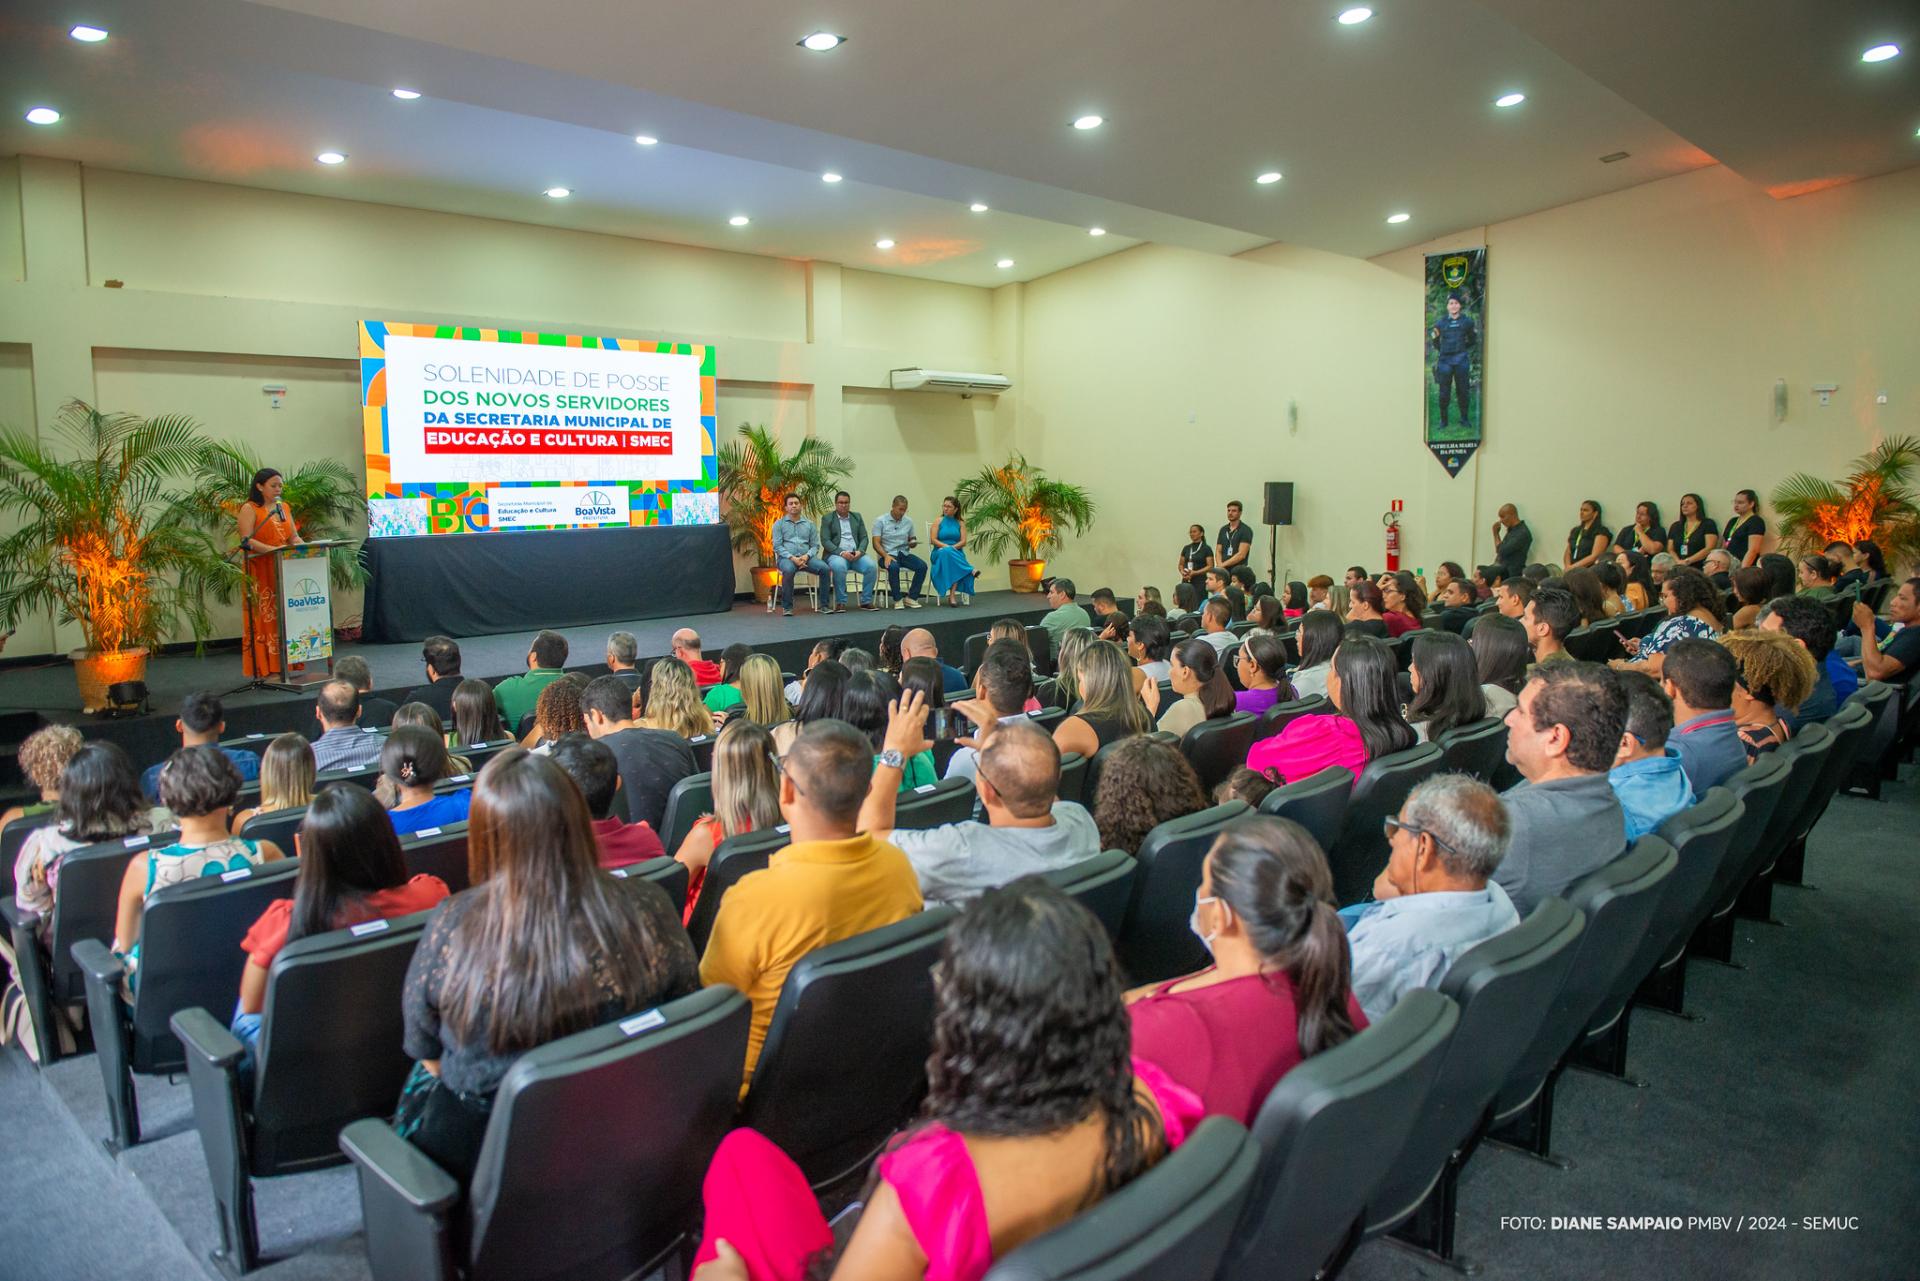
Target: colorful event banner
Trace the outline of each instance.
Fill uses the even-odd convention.
[[[359,330],[369,527],[371,537],[623,526],[715,523],[719,520],[716,445],[716,353],[709,345],[453,326],[362,321]]]
[[[1424,433],[1427,446],[1451,475],[1458,475],[1482,441],[1486,299],[1485,248],[1426,255],[1425,323],[1426,383]]]

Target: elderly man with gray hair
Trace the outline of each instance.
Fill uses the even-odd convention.
[[[1353,991],[1370,1021],[1385,1015],[1408,989],[1437,986],[1457,955],[1517,924],[1519,914],[1503,889],[1489,879],[1507,850],[1511,829],[1503,801],[1492,788],[1462,773],[1433,777],[1412,790],[1398,817],[1386,820],[1391,854],[1373,890],[1378,901],[1347,911]]]

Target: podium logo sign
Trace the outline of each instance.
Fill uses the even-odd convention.
[[[325,660],[333,651],[330,587],[327,556],[322,552],[315,555],[300,557],[290,554],[283,557],[282,582],[286,593],[282,608],[285,661],[289,666]]]

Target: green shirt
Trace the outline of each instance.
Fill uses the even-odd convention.
[[[907,758],[904,764],[901,781],[898,790],[901,794],[911,792],[922,786],[931,787],[938,781],[931,749]],[[881,761],[877,753],[873,759],[877,767]]]
[[[717,713],[744,704],[744,698],[738,688],[730,684],[723,683],[710,688],[705,695],[703,701],[708,710]]]
[[[534,710],[539,697],[546,687],[566,674],[560,669],[535,668],[523,674],[502,681],[494,688],[494,699],[508,733],[518,736],[520,719]]]
[[[1067,629],[1091,627],[1092,621],[1087,611],[1075,601],[1069,601],[1043,617],[1040,624],[1049,634],[1057,654],[1062,636]]]

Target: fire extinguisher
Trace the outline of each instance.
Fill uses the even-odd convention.
[[[1391,509],[1383,515],[1382,520],[1386,530],[1386,569],[1391,572],[1399,569],[1401,548],[1399,524],[1400,515],[1404,509],[1404,500],[1392,499]]]

